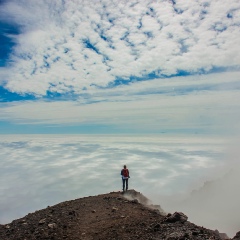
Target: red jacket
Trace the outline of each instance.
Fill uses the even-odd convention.
[[[124,179],[128,179],[129,177],[129,171],[126,167],[126,169],[122,169],[121,172],[122,178]]]

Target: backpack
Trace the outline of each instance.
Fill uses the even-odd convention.
[[[128,169],[124,169],[122,170],[122,174],[124,177],[128,177],[129,173],[128,175]]]

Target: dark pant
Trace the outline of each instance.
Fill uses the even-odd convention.
[[[125,189],[125,184],[126,186],[126,190],[128,190],[128,179],[122,179],[123,187],[123,192]]]

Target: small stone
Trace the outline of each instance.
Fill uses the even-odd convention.
[[[57,224],[55,223],[52,223],[48,224],[48,227],[52,229],[56,228],[57,226]]]
[[[76,216],[76,212],[73,210],[74,211],[69,211],[69,213],[67,214],[71,215]]]
[[[184,237],[184,233],[180,232],[172,232],[174,233],[170,233],[166,239],[166,240],[181,239]]]
[[[196,235],[195,236],[199,234],[197,231],[193,231],[192,234],[192,235]]]
[[[140,202],[136,199],[135,199],[131,201],[132,203],[137,204]]]
[[[96,210],[92,210],[92,213],[96,213]]]
[[[44,224],[46,222],[46,218],[42,219],[39,221],[40,226],[41,225]]]
[[[160,224],[156,224],[154,227],[155,229],[159,229],[161,227]]]
[[[8,229],[11,227],[8,225],[6,225],[5,228]]]
[[[118,209],[119,208],[113,207],[112,208],[112,212],[116,212]]]

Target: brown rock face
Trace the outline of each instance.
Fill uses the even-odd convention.
[[[140,239],[145,240],[166,239],[170,240],[179,239],[194,239],[198,240],[215,239],[220,240],[220,235],[213,231],[196,225],[187,221],[187,216],[182,213],[169,214],[167,218],[159,206],[150,205],[148,199],[138,192],[130,190],[124,194],[117,192],[95,196],[82,198],[57,204],[57,205],[29,214],[23,218],[15,220],[6,225],[0,225],[0,240],[34,240],[38,239],[53,240],[61,239],[80,240],[114,240]],[[172,216],[175,221],[165,221]]]

